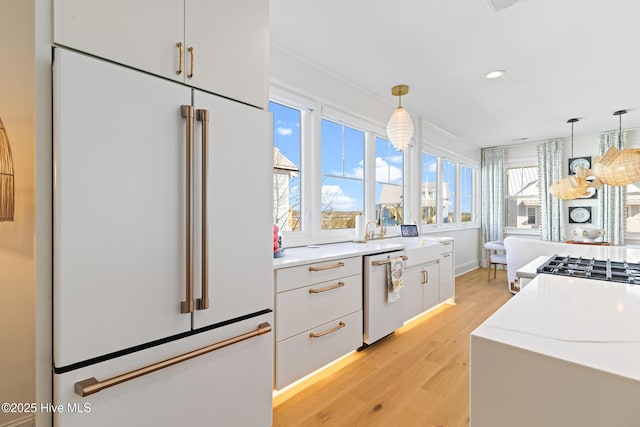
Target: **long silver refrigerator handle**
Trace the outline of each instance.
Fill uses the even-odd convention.
[[[193,202],[192,192],[193,184],[193,136],[194,118],[193,107],[190,105],[181,105],[181,111],[182,117],[186,118],[186,216],[186,280],[185,301],[181,301],[181,313],[192,313],[194,309],[193,286],[193,268],[192,264],[193,236],[192,210]]]
[[[74,384],[75,393],[81,396],[85,397],[111,387],[182,362],[251,338],[268,333],[273,329],[267,321],[258,325],[256,329],[246,333],[237,336],[172,358],[107,379],[100,381],[93,377],[78,382]]]
[[[201,286],[202,290],[201,298],[196,300],[196,309],[201,310],[209,309],[208,269],[208,233],[207,210],[207,189],[208,167],[209,126],[209,110],[197,109],[196,114],[197,120],[202,122],[202,132],[201,136],[202,148],[202,192],[201,196],[202,200],[202,275],[202,282]]]

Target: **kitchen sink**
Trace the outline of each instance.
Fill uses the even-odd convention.
[[[408,258],[405,264],[408,267],[439,259],[441,251],[440,239],[433,237],[412,237],[410,238],[406,237],[400,239],[405,247],[405,252]]]

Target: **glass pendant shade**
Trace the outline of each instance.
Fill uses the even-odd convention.
[[[410,141],[414,134],[414,126],[411,118],[408,112],[403,107],[399,106],[393,113],[387,125],[387,134],[389,139],[395,148],[400,151],[404,150],[408,146]]]
[[[0,221],[14,221],[14,215],[15,199],[14,190],[14,173],[12,156],[10,147],[8,137],[1,119],[0,120]]]

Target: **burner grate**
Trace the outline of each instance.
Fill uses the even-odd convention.
[[[537,269],[537,273],[575,277],[624,283],[634,284],[640,284],[640,263],[628,263],[624,261],[598,260],[579,257],[564,256],[554,255]]]

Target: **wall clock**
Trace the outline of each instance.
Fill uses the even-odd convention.
[[[569,223],[591,223],[591,207],[569,207]]]
[[[568,162],[568,169],[570,175],[576,175],[577,167],[581,166],[585,169],[591,169],[591,156],[587,157],[570,158]]]

